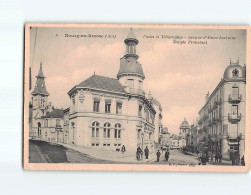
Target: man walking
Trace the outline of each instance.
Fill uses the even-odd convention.
[[[219,163],[223,162],[222,161],[222,154],[220,152],[219,157]]]
[[[165,155],[166,163],[168,161],[169,157],[169,152],[170,151],[166,150]]]
[[[149,150],[147,146],[146,145],[145,151],[144,149],[146,159],[148,159],[149,154]]]
[[[140,160],[141,148],[138,146],[136,153],[137,160],[139,161]]]
[[[161,156],[161,154],[159,149],[158,152],[156,154],[157,158],[157,162],[159,162],[160,154]]]

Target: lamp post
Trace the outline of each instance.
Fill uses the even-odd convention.
[[[143,144],[144,132],[141,133],[142,141],[142,153],[143,151],[144,147],[143,149]],[[143,154],[142,157],[143,159]]]

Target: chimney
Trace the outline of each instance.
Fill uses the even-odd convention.
[[[208,92],[205,97],[205,103],[208,101],[209,97],[210,93],[209,95],[209,92]]]

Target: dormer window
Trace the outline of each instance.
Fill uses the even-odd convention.
[[[239,71],[236,69],[235,68],[232,72],[232,76],[234,77],[238,77],[239,75]]]

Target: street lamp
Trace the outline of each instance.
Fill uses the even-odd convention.
[[[142,140],[142,152],[143,154],[143,148],[144,150],[143,146],[143,142],[144,134],[143,130],[141,134]],[[143,159],[143,155],[142,154],[142,159]]]

